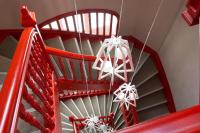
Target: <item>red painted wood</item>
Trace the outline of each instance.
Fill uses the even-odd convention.
[[[83,57],[85,61],[95,61],[96,57],[88,55],[84,55],[68,52],[63,50],[55,49],[57,48],[46,47],[46,52],[49,54],[63,57],[71,59],[82,60]]]
[[[36,20],[35,13],[28,10],[26,6],[22,6],[21,10],[21,14],[20,18],[22,26],[25,27],[34,27],[36,24]]]
[[[88,27],[91,35],[92,33],[91,21],[91,17],[90,13],[96,13],[96,19],[97,25],[96,34],[93,34],[98,37],[105,36],[109,37],[110,35],[111,34],[107,35],[103,34],[103,35],[98,34],[99,28],[101,27],[98,27],[98,13],[104,13],[104,20],[105,18],[105,13],[107,13],[111,15],[111,17],[114,16],[118,17],[116,18],[119,19],[119,14],[116,12],[110,10],[104,9],[86,9],[82,10],[78,10],[78,14],[88,14],[89,20],[89,27]],[[74,11],[72,12],[71,12],[59,15],[55,17],[48,20],[47,20],[39,25],[39,28],[41,28],[46,25],[49,24],[54,21],[58,21],[59,19],[64,18],[71,16],[73,17],[73,21],[75,28],[75,32],[77,31],[77,27],[75,25],[75,21],[74,17],[76,14],[76,12]],[[87,36],[89,34],[85,33],[85,31],[84,26],[83,28],[83,33],[81,33]],[[51,26],[50,24],[50,29],[48,29],[48,31],[51,30],[49,31],[54,30],[51,27]],[[83,26],[83,20],[81,16],[82,26]],[[105,27],[105,21],[104,23],[104,29]],[[59,31],[61,31],[60,29]]]
[[[9,70],[1,91],[0,96],[0,108],[2,109],[0,112],[0,132],[15,132],[16,128],[17,121],[19,116],[27,122],[32,125],[38,128],[43,132],[50,132],[49,128],[52,130],[58,128],[57,119],[54,114],[56,110],[52,110],[52,108],[55,108],[55,103],[59,101],[57,97],[57,100],[51,89],[53,84],[52,79],[52,74],[53,70],[45,51],[44,44],[40,34],[36,25],[34,13],[29,11],[26,7],[22,7],[21,14],[22,25],[27,26],[31,26],[24,29],[24,30],[21,36]],[[29,113],[25,112],[23,105],[21,103],[21,99],[24,97],[29,103],[33,107],[43,115],[45,120],[46,120],[45,125],[47,127],[42,127],[40,123]],[[32,96],[28,94],[24,87],[25,81],[29,88],[33,90],[33,91],[41,100],[44,104],[44,109],[42,109]],[[40,87],[40,88],[35,87],[36,82]],[[39,91],[43,88],[43,92]],[[50,104],[52,100],[53,105]],[[26,18],[28,20],[22,20]],[[39,67],[37,63],[41,65]],[[54,97],[51,97],[52,94]],[[19,33],[17,30],[17,34]],[[49,129],[45,128],[48,127]]]
[[[28,112],[27,113],[23,104],[21,104],[20,107],[19,115],[21,119],[22,119],[33,126],[41,130],[42,132],[47,133],[51,133],[51,131],[47,128],[46,128],[42,125],[41,124],[41,123],[36,120],[31,113]]]
[[[84,121],[88,118],[75,118],[74,116],[70,116],[69,119],[73,126],[74,132],[75,133],[79,133],[85,126]],[[99,116],[99,120],[108,125],[114,127],[114,115],[115,114],[111,113],[107,116]]]
[[[155,119],[146,121],[136,125],[117,131],[114,132],[117,133],[147,133],[173,133],[199,133],[200,131],[200,105],[193,107],[185,110],[174,113]]]
[[[34,93],[35,94],[38,96],[43,103],[45,108],[46,108],[48,114],[49,113],[52,117],[54,114],[53,110],[51,106],[44,95],[39,89],[39,88],[36,87],[33,81],[30,77],[28,73],[27,72],[26,83],[29,87]]]
[[[200,8],[200,1],[198,0],[188,0],[186,7],[186,9],[182,14],[182,16],[188,24],[188,25],[192,26],[193,25],[199,24]]]
[[[37,101],[38,100],[34,99],[34,97],[28,93],[26,86],[24,86],[23,91],[23,98],[35,109],[42,115],[44,119],[45,125],[46,128],[53,129],[55,126],[54,122],[50,115],[47,115],[49,114],[45,112]]]
[[[0,108],[5,110],[0,111],[0,127],[1,132],[11,132],[15,129],[17,118],[22,92],[22,86],[24,81],[25,75],[25,71],[28,64],[28,60],[30,53],[31,48],[31,44],[29,40],[29,37],[33,35],[33,28],[26,28],[22,34],[22,38],[20,40],[12,61],[7,75],[2,88],[0,95],[1,100],[0,101]]]

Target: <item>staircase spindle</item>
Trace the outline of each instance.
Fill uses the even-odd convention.
[[[34,108],[41,114],[42,114],[43,117],[45,121],[46,127],[50,129],[53,129],[55,125],[53,120],[51,118],[48,113],[45,112],[42,108],[43,107],[40,107],[39,103],[35,100],[33,96],[28,93],[27,88],[25,85],[23,88],[23,98]]]
[[[25,111],[25,108],[23,104],[21,104],[20,107],[19,113],[19,117],[31,125],[41,130],[42,132],[47,133],[51,133],[51,131],[47,128],[46,128],[42,125],[41,125],[39,121],[38,123],[38,119],[37,121],[32,114],[28,112]]]
[[[52,116],[54,115],[54,114],[53,110],[51,106],[44,95],[35,85],[33,81],[30,77],[29,73],[27,73],[26,79],[26,83],[32,90],[41,100],[43,103],[45,107],[47,112]]]
[[[46,88],[43,82],[44,81],[41,81],[36,72],[30,65],[28,68],[28,72],[29,71],[31,76],[33,79],[41,89],[42,89],[43,93],[47,99],[50,104],[52,105],[53,104],[53,100]]]

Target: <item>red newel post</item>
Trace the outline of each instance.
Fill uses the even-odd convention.
[[[25,6],[22,6],[21,10],[21,14],[20,18],[21,24],[23,27],[34,27],[36,24],[36,20],[35,13],[28,10],[29,9]]]

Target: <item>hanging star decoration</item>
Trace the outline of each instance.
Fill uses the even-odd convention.
[[[114,80],[114,76],[115,76],[127,82],[127,73],[129,72],[133,72],[134,70],[134,68],[131,53],[129,46],[128,41],[121,38],[121,36],[117,37],[113,36],[111,38],[105,39],[102,45],[97,54],[96,59],[93,65],[93,69],[100,71],[99,74],[98,79],[100,80],[109,76],[110,78],[111,76],[111,82],[113,85]]]
[[[135,85],[131,85],[131,83],[126,83],[122,84],[115,92],[114,90],[114,95],[116,96],[114,100],[112,101],[115,102],[120,102],[121,106],[124,105],[125,105],[125,106],[127,110],[129,109],[129,105],[131,105],[135,107],[136,107],[136,99],[139,99],[137,91]]]
[[[88,117],[90,118],[88,118],[84,121],[85,127],[84,129],[87,130],[88,128],[89,132],[90,133],[94,133],[92,132],[97,130],[96,129],[100,126],[101,122],[98,117],[99,116],[92,115],[90,116]]]
[[[101,124],[98,128],[97,130],[100,132],[105,133],[111,133],[115,130],[107,124]]]

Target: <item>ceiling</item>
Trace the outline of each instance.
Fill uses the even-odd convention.
[[[26,5],[32,10],[36,12],[37,22],[40,23],[47,19],[63,13],[68,12],[74,10],[73,0],[32,0],[34,1],[26,0],[1,0],[0,3],[1,7],[0,12],[1,20],[0,24],[0,28],[20,28],[19,17],[19,10],[22,5]],[[122,15],[120,33],[122,35],[132,35],[144,42],[154,17],[159,4],[161,0],[124,0],[123,12]],[[151,33],[148,41],[148,45],[149,45],[156,50],[158,50],[163,42],[166,36],[174,21],[179,10],[184,3],[184,0],[164,0],[162,4],[161,8],[154,26]],[[119,12],[120,10],[121,0],[76,0],[78,9],[95,8],[103,8],[113,10]]]

